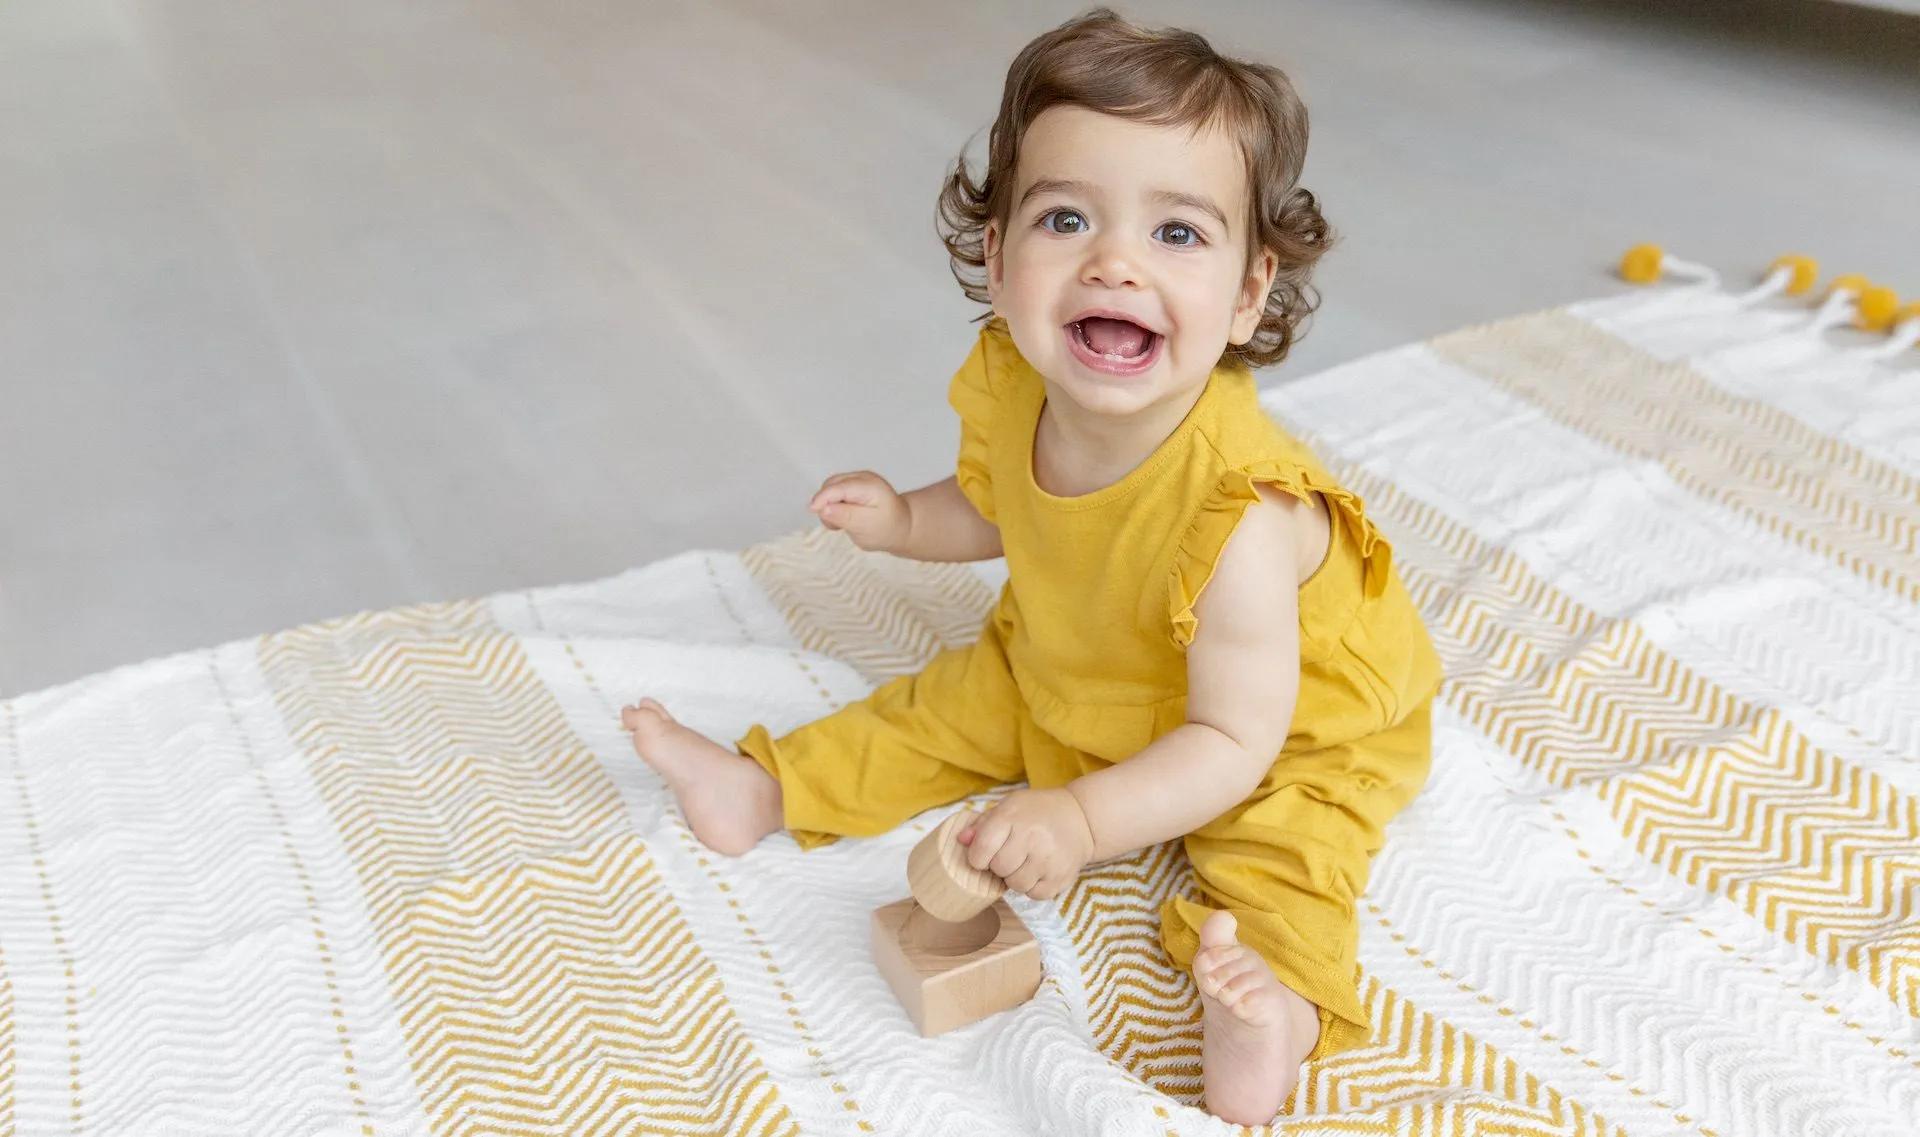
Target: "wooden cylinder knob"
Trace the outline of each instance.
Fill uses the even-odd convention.
[[[950,922],[966,921],[993,905],[1005,891],[1005,882],[990,872],[973,868],[966,862],[966,848],[957,841],[960,830],[980,818],[981,813],[963,810],[952,815],[917,844],[910,854],[908,864],[909,889],[918,905],[938,920]]]

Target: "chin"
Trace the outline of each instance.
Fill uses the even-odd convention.
[[[1175,374],[1170,360],[1164,356],[1147,372],[1132,377],[1105,374],[1082,367],[1075,358],[1069,355],[1051,360],[1046,374],[1060,391],[1088,412],[1117,417],[1128,416],[1186,396],[1196,395],[1207,379],[1206,374],[1186,380]]]
[[[1065,380],[1051,376],[1061,392],[1086,411],[1106,416],[1125,417],[1151,407],[1170,393],[1162,383],[1143,384],[1138,380],[1104,380],[1100,377],[1075,373],[1072,362],[1067,360],[1061,367]]]

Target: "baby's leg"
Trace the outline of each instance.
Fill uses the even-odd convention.
[[[742,855],[782,825],[781,789],[778,782],[753,761],[676,722],[659,702],[645,697],[637,705],[622,708],[622,725],[632,733],[636,752],[667,781],[696,837],[711,849],[729,856]]]
[[[864,836],[884,832],[919,812],[1024,776],[1018,732],[1026,711],[1009,672],[997,626],[990,620],[977,643],[938,654],[921,672],[891,680],[863,699],[775,740],[758,724],[732,750],[678,725],[651,699],[623,712],[639,753],[667,779],[697,836],[716,851],[738,856],[774,830],[785,827],[808,849],[845,835]]]
[[[1163,941],[1176,964],[1192,966],[1203,1007],[1203,1073],[1208,1110],[1227,1120],[1245,1124],[1267,1123],[1295,1089],[1301,1063],[1366,1044],[1372,1028],[1357,991],[1357,897],[1364,891],[1373,855],[1383,846],[1385,823],[1412,799],[1426,779],[1430,754],[1429,706],[1422,706],[1394,727],[1352,743],[1280,757],[1253,796],[1184,840],[1206,903],[1175,896],[1163,909]]]
[[[1304,1061],[1317,1045],[1321,1032],[1317,1006],[1282,983],[1263,958],[1235,938],[1236,922],[1231,912],[1215,911],[1203,924],[1192,970],[1202,1003],[1204,1094],[1208,1111],[1230,1122],[1254,1126],[1268,1122],[1292,1093]]]

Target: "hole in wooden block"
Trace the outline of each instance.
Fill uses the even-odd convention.
[[[1036,993],[1044,976],[1039,943],[1003,899],[979,914],[943,928],[910,897],[873,910],[871,932],[872,948],[877,967],[923,1036],[937,1035],[1023,1003]]]
[[[990,907],[963,921],[951,922],[936,918],[916,903],[908,912],[899,933],[899,942],[904,949],[933,955],[954,956],[969,954],[988,946],[999,933],[1001,922],[997,907]]]

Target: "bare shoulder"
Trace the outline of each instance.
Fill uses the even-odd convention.
[[[1260,500],[1248,508],[1239,528],[1251,528],[1257,535],[1255,540],[1266,549],[1266,571],[1272,572],[1273,558],[1282,559],[1293,568],[1296,585],[1305,582],[1324,561],[1330,546],[1331,512],[1323,496],[1311,491],[1304,498],[1270,485],[1260,484],[1255,487]]]
[[[1331,545],[1331,527],[1334,522],[1333,513],[1325,497],[1317,492],[1310,492],[1305,500],[1275,489],[1262,487],[1260,491],[1264,500],[1279,498],[1288,511],[1295,530],[1296,548],[1299,554],[1299,581],[1303,582],[1316,573],[1328,555]]]
[[[1204,627],[1208,611],[1236,613],[1235,620],[1244,620],[1250,613],[1272,611],[1275,616],[1291,619],[1295,610],[1293,591],[1318,569],[1328,550],[1330,510],[1319,494],[1313,492],[1304,499],[1280,489],[1260,485],[1258,501],[1248,506],[1219,556],[1212,578],[1195,607]]]

